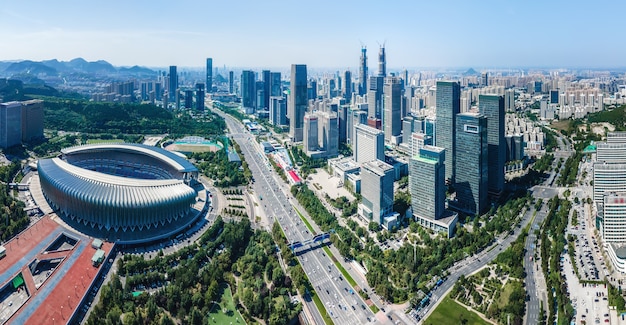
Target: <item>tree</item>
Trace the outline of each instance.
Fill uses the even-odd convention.
[[[380,230],[380,226],[377,222],[372,221],[368,224],[368,228],[370,230],[368,231],[375,232]]]

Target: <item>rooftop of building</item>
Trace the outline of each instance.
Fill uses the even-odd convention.
[[[329,160],[329,163],[333,165],[336,168],[338,168],[345,171],[345,170],[349,170],[361,167],[354,161],[353,157],[349,156],[351,157],[340,157],[332,159]]]
[[[91,185],[99,185],[103,187],[106,187],[110,185],[118,185],[128,187],[156,187],[165,186],[184,185],[183,181],[178,179],[146,179],[130,178],[108,174],[81,168],[68,163],[60,158],[54,158],[50,159],[39,160],[38,169],[59,175],[63,173],[69,173],[77,179],[81,179],[80,183],[85,183]]]
[[[140,144],[130,143],[99,143],[97,144],[91,144],[71,147],[60,150],[62,153],[68,155],[85,151],[112,150],[127,151],[139,153],[158,159],[168,164],[180,172],[197,172],[197,168],[192,163],[176,154],[167,150],[157,147]]]
[[[390,165],[382,161],[378,160],[374,160],[362,164],[362,168],[369,170],[375,173],[379,176],[384,176],[388,171],[393,170],[393,166]]]
[[[383,134],[383,131],[377,129],[366,124],[359,124],[355,126],[355,128],[360,129],[364,131],[368,132],[372,134]]]

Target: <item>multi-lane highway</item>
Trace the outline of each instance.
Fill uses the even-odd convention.
[[[534,257],[536,247],[535,244],[537,237],[535,234],[535,230],[540,228],[547,213],[547,204],[543,204],[542,208],[537,212],[529,231],[525,244],[526,253],[524,257],[524,266],[526,274],[527,274],[525,280],[527,294],[529,298],[527,304],[525,324],[537,324],[539,321],[538,316],[539,318],[540,300],[538,287],[535,279],[538,276],[542,276],[542,274],[538,272],[536,259]]]
[[[282,182],[268,163],[266,158],[261,152],[252,135],[248,134],[240,123],[230,116],[216,110],[217,113],[224,117],[233,139],[238,143],[255,180],[252,186],[261,208],[270,219],[278,221],[286,235],[289,242],[299,241],[304,242],[313,238],[313,236],[293,209],[288,187]],[[316,293],[320,298],[333,322],[340,324],[363,324],[376,321],[374,315],[362,299],[342,276],[329,256],[317,245],[301,248],[297,256]],[[324,324],[323,320],[312,301],[305,301],[315,324]]]

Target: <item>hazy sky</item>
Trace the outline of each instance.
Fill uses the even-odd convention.
[[[89,61],[104,59],[115,65],[168,66],[203,66],[206,57],[213,57],[214,66],[257,67],[287,67],[292,63],[303,63],[313,67],[357,68],[361,44],[367,45],[370,70],[375,72],[379,43],[386,42],[388,68],[421,67],[472,67],[476,68],[541,67],[626,67],[626,44],[624,38],[626,11],[626,1],[480,0],[414,0],[400,1],[332,0],[258,0],[172,1],[150,0],[66,1],[62,0],[0,1],[0,60],[30,59],[39,60],[56,58],[63,61],[82,56]]]

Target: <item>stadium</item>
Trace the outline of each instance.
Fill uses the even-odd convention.
[[[175,233],[193,222],[200,212],[195,208],[197,193],[193,187],[197,183],[198,171],[188,160],[174,153],[160,148],[136,144],[94,144],[63,149],[59,157],[39,160],[37,167],[43,196],[50,205],[67,224],[83,232],[96,236],[118,241],[148,241]]]

